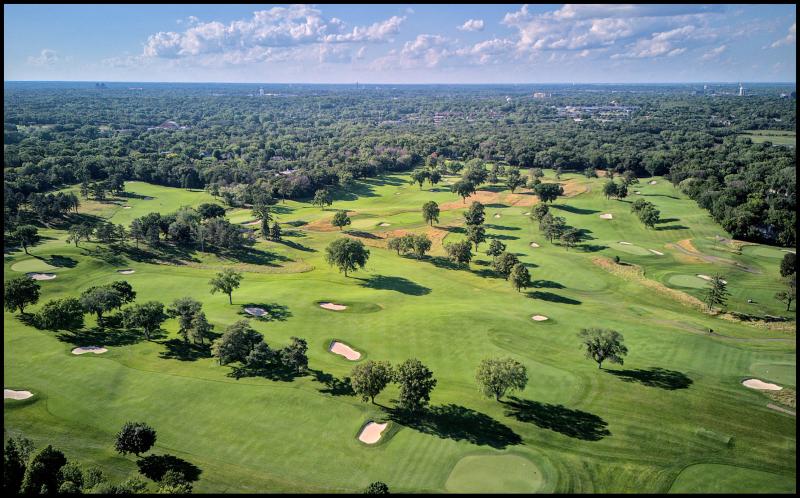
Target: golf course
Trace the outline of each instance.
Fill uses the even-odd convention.
[[[573,247],[548,241],[529,214],[541,201],[528,187],[510,191],[502,181],[485,183],[464,200],[449,188],[459,177],[447,173],[437,185],[414,183],[409,173],[395,173],[353,181],[349,188],[332,188],[332,204],[323,208],[307,199],[283,200],[270,207],[282,233],[281,241],[265,240],[253,209],[226,206],[225,219],[255,233],[255,242],[240,254],[181,249],[152,256],[146,242],[125,241],[123,249],[92,239],[73,244],[65,227],[39,227],[39,243],[5,249],[4,279],[40,275],[41,299],[24,310],[34,314],[49,300],[77,296],[86,289],[124,280],[136,291],[136,302],[156,301],[167,304],[185,296],[198,300],[216,335],[243,319],[273,348],[286,347],[295,336],[307,340],[308,369],[301,375],[238,375],[234,364],[220,364],[208,345],[189,345],[178,335],[179,319],[169,318],[150,338],[124,327],[99,326],[91,313],[80,331],[52,331],[38,328],[22,313],[4,312],[4,389],[30,392],[32,396],[4,396],[4,437],[25,435],[39,448],[51,444],[71,459],[99,467],[116,482],[137,475],[137,455],[116,453],[113,438],[127,421],[145,421],[159,433],[151,454],[172,455],[197,468],[195,493],[312,492],[359,493],[373,481],[386,482],[393,492],[683,493],[722,492],[792,493],[796,491],[796,350],[795,307],[774,298],[782,288],[778,265],[789,249],[736,240],[665,177],[640,178],[624,198],[606,198],[602,188],[607,179],[545,169],[541,182],[561,184],[564,193],[549,204],[549,212],[582,231],[583,240]],[[224,204],[208,191],[127,181],[123,192],[98,200],[82,198],[76,214],[124,225],[155,211],[163,215],[207,203]],[[397,417],[398,386],[392,383],[371,402],[354,395],[348,381],[355,366],[371,360],[399,364],[412,357],[422,362],[437,379],[425,414],[415,419]],[[483,359],[511,357],[527,368],[527,386],[498,400],[481,394],[475,372]],[[598,364],[585,356],[578,333],[588,327],[612,329],[623,335],[628,352],[623,364]],[[467,266],[451,263],[444,245],[466,239],[464,213],[474,200],[484,205],[486,237]],[[339,238],[359,240],[370,251],[367,266],[345,275],[326,262],[326,247]],[[530,286],[519,290],[494,270],[486,249],[495,238],[530,271]],[[433,243],[425,256],[401,255],[388,247],[391,238],[424,233]],[[724,278],[729,295],[724,312],[708,313],[703,300],[714,275]],[[232,296],[210,292],[209,280],[228,268],[244,275]],[[630,209],[636,199],[649,201],[661,212],[659,222],[648,228]],[[427,224],[421,212],[427,201],[439,204],[438,221]],[[342,210],[352,222],[338,229],[331,221]],[[781,388],[773,390],[742,385],[749,378]],[[79,184],[61,190],[79,195]]]

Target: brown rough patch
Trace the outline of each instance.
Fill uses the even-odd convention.
[[[791,388],[785,388],[779,391],[765,391],[764,394],[774,401],[783,405],[788,406],[792,408],[796,408],[796,390]]]
[[[357,232],[345,232],[344,235],[362,241],[366,246],[387,249],[388,247],[388,239],[401,237],[410,234],[415,234],[421,232],[404,229],[395,229],[389,231],[373,233]],[[426,226],[424,234],[428,236],[432,243],[431,252],[433,252],[443,248],[443,240],[449,233],[448,231],[437,227]]]
[[[515,207],[531,207],[539,202],[538,197],[532,194],[532,190],[524,188],[515,193],[505,192],[495,192],[480,190],[468,197],[463,201],[454,201],[446,203],[440,205],[440,210],[467,209],[474,200],[483,204],[502,204]],[[580,182],[576,179],[571,179],[559,182],[565,191],[563,197],[572,197],[585,192],[590,191],[588,187]]]
[[[696,248],[692,243],[691,239],[684,239],[679,241],[674,245],[676,245],[686,250],[686,251],[699,254],[699,252]]]
[[[770,322],[762,320],[742,320],[729,313],[724,313],[718,316],[726,320],[738,323],[741,323],[762,329],[785,332],[796,333],[796,324],[794,321],[780,322]]]
[[[331,222],[334,216],[327,218],[323,218],[312,221],[303,226],[303,228],[309,230],[322,232],[339,231],[340,229],[332,225]],[[347,215],[352,218],[352,216],[356,214],[356,211],[347,211]]]

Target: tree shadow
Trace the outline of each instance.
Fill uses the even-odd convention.
[[[352,387],[350,377],[344,377],[343,379],[339,379],[332,375],[319,370],[309,369],[309,371],[316,381],[321,383],[326,387],[319,390],[319,392],[332,395],[333,396],[353,396],[356,394]]]
[[[48,258],[38,256],[34,256],[34,258],[38,259],[51,266],[69,268],[73,268],[77,265],[78,261],[72,258],[64,256],[58,255],[52,255]]]
[[[440,256],[434,256],[427,259],[432,264],[438,268],[453,270],[461,270],[469,267],[454,262],[448,258]]]
[[[681,372],[665,369],[658,367],[653,367],[645,370],[641,369],[631,370],[606,370],[608,373],[619,377],[626,382],[638,382],[649,387],[655,387],[667,390],[686,389],[694,382],[688,376]]]
[[[123,266],[126,262],[125,256],[118,251],[108,247],[101,246],[97,246],[92,250],[83,249],[83,254],[105,262],[113,266]]]
[[[196,344],[191,342],[187,342],[179,338],[175,338],[161,342],[167,349],[158,354],[161,359],[174,359],[182,361],[195,361],[199,359],[212,357],[210,343],[202,344]],[[221,334],[214,334],[218,337]],[[214,337],[209,340],[213,341]]]
[[[583,208],[579,208],[574,206],[557,204],[552,204],[551,207],[555,209],[562,210],[570,213],[584,215],[588,215],[598,213],[601,211]]]
[[[389,418],[397,423],[416,430],[422,433],[436,436],[440,438],[458,441],[466,441],[476,445],[487,446],[498,449],[503,449],[510,445],[517,445],[522,443],[522,438],[507,426],[489,416],[466,407],[454,404],[448,404],[440,406],[435,406],[415,415],[398,408],[385,408]]]
[[[557,405],[542,403],[536,401],[526,400],[511,396],[508,401],[501,401],[507,407],[505,415],[516,419],[521,422],[532,423],[542,428],[552,430],[572,438],[590,441],[597,441],[611,434],[607,427],[607,423],[600,417],[594,414]]]
[[[652,197],[650,196],[657,197],[664,197],[672,199],[678,200],[679,198],[675,196],[663,194],[640,194],[641,196],[646,197]]]
[[[291,382],[296,378],[307,374],[295,371],[295,369],[287,367],[279,363],[272,363],[258,368],[249,367],[245,365],[235,366],[231,366],[231,370],[226,376],[237,379],[249,377],[261,377],[268,380],[284,382]]]
[[[106,323],[103,328],[97,327],[70,332],[61,332],[57,333],[56,338],[63,342],[71,344],[76,347],[97,346],[123,346],[135,344],[145,340],[144,334],[137,330],[111,327]],[[163,337],[163,332],[159,331],[151,334],[151,340],[159,337]]]
[[[283,223],[285,224],[294,227],[299,227],[304,226],[308,224],[308,222],[303,220],[292,220],[294,221],[290,221]]]
[[[656,231],[677,230],[685,230],[689,229],[689,227],[682,225],[671,225],[669,226],[660,226],[655,228]]]
[[[487,238],[491,238],[501,240],[519,240],[519,237],[501,234],[493,234]]]
[[[675,222],[679,222],[681,220],[677,218],[662,218],[655,223],[658,224],[662,224]]]
[[[367,288],[379,290],[393,290],[404,294],[418,296],[429,294],[431,290],[430,288],[423,286],[403,277],[378,275],[375,275],[367,279],[356,278],[362,282],[361,286]]]
[[[608,246],[600,244],[582,244],[576,247],[578,249],[585,252],[597,252],[608,248]]]
[[[583,303],[580,301],[553,293],[544,291],[534,291],[532,292],[527,292],[526,295],[531,298],[536,299],[544,300],[545,301],[563,304],[578,305]]]
[[[290,240],[283,239],[277,242],[282,244],[293,249],[306,252],[317,252],[317,250],[313,248],[306,246]]]
[[[438,226],[436,227],[440,229],[451,233],[465,234],[467,230],[463,227],[453,226]]]
[[[200,468],[191,463],[176,456],[166,454],[164,455],[149,455],[142,458],[137,461],[140,474],[154,481],[159,482],[168,471],[175,471],[182,474],[187,481],[197,481],[202,471]]]
[[[498,230],[513,231],[517,231],[522,229],[518,227],[489,224],[485,224],[484,226],[488,229]]]
[[[545,288],[562,289],[566,287],[561,284],[553,281],[547,280],[532,280],[531,287],[536,288]]]
[[[501,209],[510,207],[509,205],[501,203],[491,203],[487,204],[484,204],[485,208],[490,208]]]
[[[274,267],[282,266],[276,262],[284,263],[293,261],[285,256],[278,254],[252,248],[253,247],[245,247],[235,250],[219,251],[218,256],[238,262],[250,264]]]
[[[373,240],[380,240],[383,238],[376,235],[368,232],[355,230],[346,230],[342,233],[356,237],[368,239]]]
[[[248,303],[242,305],[238,314],[248,318],[252,318],[264,321],[285,321],[293,315],[287,306],[276,303]],[[243,310],[246,308],[262,308],[267,314],[260,316],[252,315]]]

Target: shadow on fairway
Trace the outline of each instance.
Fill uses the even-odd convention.
[[[531,298],[536,299],[540,299],[546,301],[563,304],[579,305],[583,303],[577,300],[546,291],[535,291],[531,292],[527,292],[526,295]]]
[[[506,407],[505,415],[516,419],[522,422],[532,423],[542,428],[552,430],[573,438],[590,441],[596,441],[611,434],[607,427],[607,423],[599,416],[579,410],[570,409],[561,405],[556,405],[521,399],[511,396],[508,401],[501,401]]]
[[[248,303],[242,305],[238,314],[248,318],[253,318],[262,321],[284,321],[293,316],[291,312],[287,306],[276,303]],[[253,308],[253,307],[263,309],[267,315],[259,316],[252,315],[244,311],[245,308]]]
[[[669,226],[659,226],[655,228],[657,231],[676,230],[685,230],[689,229],[689,227],[682,225],[671,225]]]
[[[145,340],[144,336],[141,332],[134,330],[119,328],[114,328],[106,326],[105,328],[96,328],[86,329],[74,332],[63,332],[56,335],[57,339],[63,342],[71,344],[76,347],[97,346],[123,346],[135,344]],[[151,335],[151,340],[162,337],[164,333],[156,332]]]
[[[77,260],[69,257],[58,255],[52,255],[48,258],[44,258],[39,256],[34,256],[34,258],[38,259],[51,266],[58,267],[73,268],[78,264]]]
[[[491,224],[485,224],[484,226],[488,229],[498,230],[513,231],[517,231],[522,229],[518,227],[516,227],[499,225]]]
[[[565,288],[563,285],[557,282],[546,280],[533,280],[531,283],[531,287],[536,288],[546,288],[561,289]]]
[[[175,471],[183,475],[187,481],[197,481],[202,471],[202,470],[193,464],[176,456],[166,454],[164,455],[148,455],[138,460],[137,464],[140,474],[154,481],[159,482],[168,471]]]
[[[681,372],[654,367],[646,370],[639,369],[633,370],[605,370],[610,374],[620,377],[623,381],[630,382],[638,382],[646,386],[659,388],[667,390],[685,389],[689,387],[693,382],[690,378]]]
[[[430,288],[420,285],[408,279],[402,277],[392,276],[376,275],[366,279],[356,278],[363,283],[359,284],[363,287],[378,290],[393,290],[408,295],[420,296],[428,294],[432,291]]]
[[[562,210],[570,213],[584,215],[599,213],[600,211],[596,210],[581,208],[576,207],[568,205],[560,205],[552,204],[550,207],[554,209]]]
[[[510,445],[517,445],[522,443],[522,438],[507,426],[489,416],[466,407],[454,404],[431,407],[421,413],[413,415],[396,408],[384,408],[389,418],[397,423],[416,430],[425,434],[430,434],[441,438],[459,441],[463,440],[478,445],[487,445],[497,449],[503,449]]]
[[[608,248],[608,246],[599,244],[580,244],[576,248],[585,252],[597,252]]]
[[[298,372],[294,369],[278,364],[269,364],[261,368],[255,368],[244,366],[231,366],[231,370],[226,376],[238,379],[246,377],[262,377],[268,380],[286,382],[290,382],[297,378],[307,374]]]
[[[249,247],[244,247],[240,249],[222,252],[218,253],[218,256],[238,262],[266,266],[277,267],[282,266],[275,262],[289,262],[293,260],[285,256],[256,249]]]
[[[313,376],[315,381],[322,383],[325,387],[318,391],[324,394],[329,394],[333,396],[352,396],[356,394],[352,387],[350,377],[344,377],[343,379],[339,379],[332,375],[319,370],[308,369],[309,373]]]
[[[368,232],[353,230],[346,230],[342,233],[356,237],[368,239],[373,240],[380,240],[383,238],[376,235]]]
[[[214,334],[217,337],[209,338],[209,344],[196,344],[177,338],[170,339],[161,343],[166,349],[159,354],[159,357],[163,359],[176,359],[182,361],[195,361],[202,358],[208,358],[212,357],[210,343],[221,334]]]
[[[317,252],[317,250],[313,248],[306,246],[290,240],[283,239],[277,242],[293,249],[306,252]]]
[[[491,234],[490,238],[501,240],[517,240],[520,238],[519,237],[501,234]]]
[[[445,257],[439,256],[434,256],[427,259],[431,263],[438,268],[453,270],[459,270],[468,269],[468,266],[463,265],[456,263],[449,259]]]

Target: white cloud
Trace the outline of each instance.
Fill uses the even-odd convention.
[[[469,19],[456,29],[463,31],[468,31],[472,32],[477,31],[483,31],[484,27],[484,21],[480,19]]]
[[[708,61],[716,59],[724,52],[727,50],[727,45],[724,44],[716,48],[710,50],[702,55],[701,60]]]
[[[686,47],[676,47],[675,44],[685,40],[694,34],[697,28],[694,26],[690,25],[664,32],[655,33],[648,39],[641,39],[628,46],[628,52],[612,55],[612,58],[651,58],[663,56],[673,57],[686,51]]]
[[[29,65],[40,66],[51,66],[56,64],[61,60],[56,51],[50,49],[44,48],[37,57],[31,56],[27,57],[27,62]]]
[[[795,44],[796,42],[796,22],[789,27],[787,36],[776,41],[771,44],[769,48],[777,48],[781,46]]]
[[[360,42],[364,41],[371,42],[383,42],[390,41],[391,36],[398,33],[401,24],[405,21],[406,17],[394,16],[382,22],[377,22],[367,27],[354,27],[350,33],[329,35],[323,39],[327,42]]]

